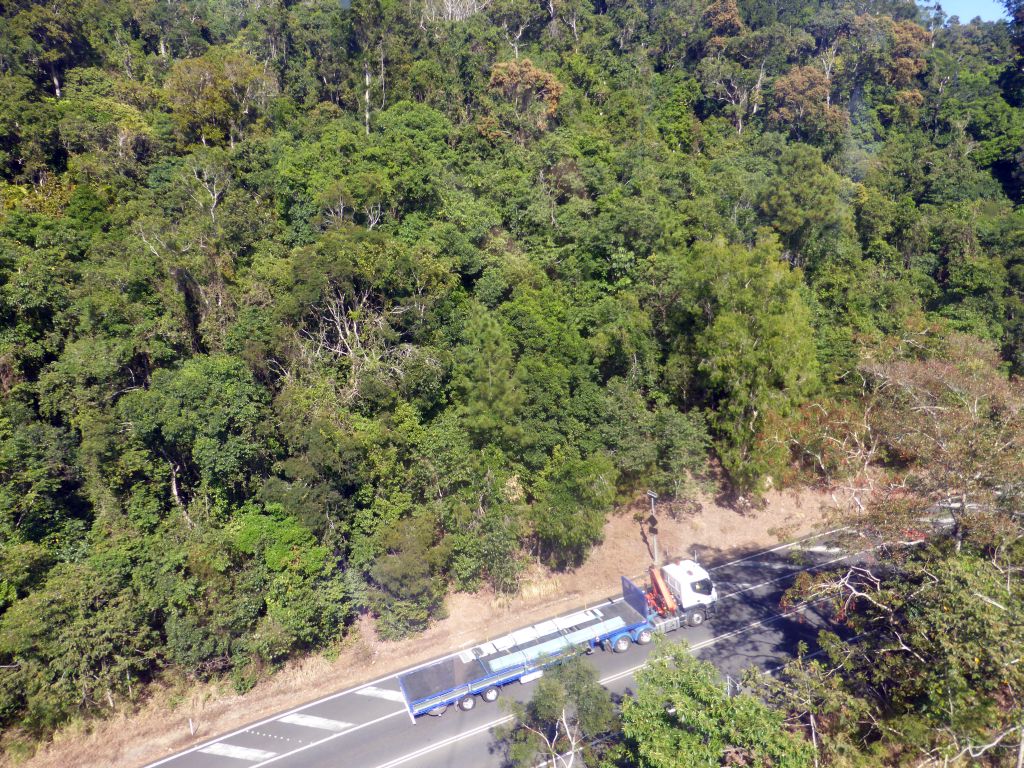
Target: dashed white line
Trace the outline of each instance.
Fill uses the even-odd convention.
[[[715,644],[716,642],[742,634],[754,628],[768,624],[778,619],[788,617],[808,607],[827,600],[829,598],[819,598],[818,600],[798,605],[787,611],[773,615],[746,625],[730,632],[716,636],[690,646],[690,651],[696,651]],[[647,666],[647,660],[631,668],[599,680],[602,685],[612,682],[627,676]]]
[[[299,713],[308,708],[349,695],[358,689],[350,688],[301,705],[281,715],[276,715],[222,735],[208,741],[148,764],[145,768],[156,768],[193,752],[202,751],[232,737],[246,732],[252,729],[281,719],[291,714]],[[735,564],[757,559],[769,554],[832,534],[849,529],[849,525],[809,536],[715,566],[708,570],[715,571]],[[458,655],[463,650],[478,643],[474,642],[441,657],[428,660],[419,664],[376,679],[369,682],[369,687],[395,678],[401,675]],[[352,730],[364,727],[396,715],[408,712],[404,709],[362,725],[355,726]],[[330,735],[326,740],[334,738],[350,731],[345,731]],[[322,740],[301,748],[305,749],[323,742]],[[610,603],[606,601],[596,605],[599,607]],[[275,760],[286,755],[282,755],[271,759]]]
[[[404,703],[405,699],[401,692],[377,687],[371,685],[352,691],[358,695],[372,697],[395,702],[400,702]]]
[[[233,745],[222,742],[217,742],[197,750],[200,752],[213,755],[233,758],[250,762],[263,761],[275,757],[277,753],[264,750],[256,749]]]
[[[779,577],[756,584],[745,587],[722,596],[719,600],[724,600],[758,588],[776,583],[796,574],[803,572],[811,572],[824,567],[860,554],[869,553],[879,549],[881,545],[879,547],[875,547],[855,553],[848,553],[822,563],[815,564],[806,568],[801,568],[785,574]]]
[[[395,758],[388,762],[375,766],[375,768],[394,768],[417,758],[448,746],[461,740],[474,736],[498,726],[511,721],[514,716],[506,716],[491,721],[468,731],[447,738],[434,744],[428,745],[408,754]],[[735,636],[778,619],[787,617],[811,605],[821,602],[827,598],[823,598],[816,601],[799,605],[788,611],[770,616],[727,633],[709,639],[691,646],[690,650],[697,650],[714,644],[719,641]],[[605,685],[632,674],[647,665],[646,661],[629,669],[601,679],[598,683]]]
[[[753,560],[789,547],[794,547],[804,542],[820,538],[850,529],[850,526],[844,526],[839,528],[834,529],[817,534],[792,542],[785,543],[769,549],[713,567],[708,570],[713,571],[743,562]]]
[[[315,747],[337,738],[373,725],[396,716],[407,714],[407,709],[402,709],[383,716],[362,724],[354,726],[346,731],[339,732],[310,743],[295,750],[272,757],[250,768],[259,768],[282,759],[290,757],[296,754]]]
[[[427,746],[378,766],[375,768],[393,768],[421,756],[445,747],[464,739],[489,730],[494,727],[514,720],[514,715],[508,715],[454,736],[449,737],[439,742]]]
[[[351,728],[355,724],[316,716],[297,713],[293,713],[280,718],[279,722],[312,728],[337,732],[344,731]]]

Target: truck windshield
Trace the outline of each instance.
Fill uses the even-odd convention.
[[[710,579],[704,579],[693,582],[691,585],[692,590],[697,594],[708,596],[711,595],[713,587]]]

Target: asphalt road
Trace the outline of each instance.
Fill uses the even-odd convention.
[[[500,705],[482,703],[468,713],[451,706],[443,716],[423,716],[413,723],[405,708],[395,673],[285,712],[151,764],[146,768],[257,768],[272,765],[278,768],[436,768],[455,766],[497,768],[502,765],[502,755],[491,730],[508,719]],[[698,657],[712,661],[723,675],[738,676],[746,667],[773,668],[792,656],[801,640],[813,648],[822,619],[811,605],[784,614],[779,608],[780,597],[799,571],[839,565],[863,553],[848,553],[832,544],[833,531],[725,563],[707,564],[720,594],[718,616],[700,627],[679,630],[666,636],[670,641],[686,640]],[[629,694],[635,670],[644,665],[652,646],[634,646],[623,654],[598,651],[589,657],[607,687],[617,694]],[[502,696],[528,700],[535,684],[512,684],[502,689]]]

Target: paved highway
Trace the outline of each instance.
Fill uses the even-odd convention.
[[[499,705],[482,703],[467,713],[452,707],[441,717],[425,716],[413,723],[405,708],[396,673],[284,712],[151,764],[147,768],[256,768],[272,765],[279,768],[437,768],[454,766],[495,767],[502,765],[502,754],[495,744],[492,729],[509,719]],[[720,595],[718,616],[704,625],[667,634],[669,640],[687,640],[697,656],[713,662],[722,674],[735,676],[751,665],[769,669],[792,655],[801,640],[812,646],[822,619],[811,605],[783,614],[778,601],[799,571],[838,565],[858,555],[832,546],[833,531],[710,567]],[[589,657],[607,687],[617,694],[629,694],[635,670],[643,666],[652,646],[634,646],[624,654],[598,651]],[[502,689],[502,696],[528,700],[534,685],[514,683]]]

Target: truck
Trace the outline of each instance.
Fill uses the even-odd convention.
[[[717,611],[717,591],[707,571],[693,560],[678,560],[650,570],[651,583],[645,589],[626,576],[621,577],[622,596],[601,605],[577,611],[532,625],[401,674],[398,679],[410,719],[414,722],[422,715],[441,715],[452,705],[463,711],[473,710],[479,700],[490,704],[497,700],[503,687],[516,682],[524,684],[541,677],[546,669],[580,653],[592,653],[598,649],[619,653],[626,652],[633,644],[647,645],[656,633],[664,633],[688,626],[699,626]]]

